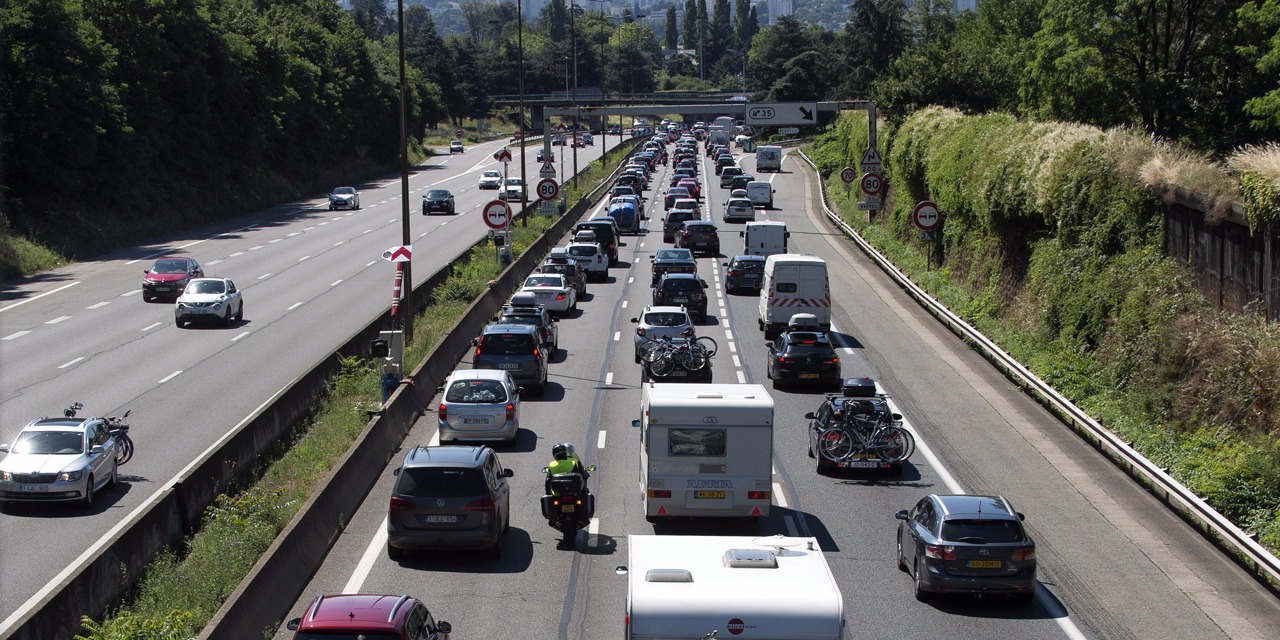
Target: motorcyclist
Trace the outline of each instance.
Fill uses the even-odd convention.
[[[564,473],[580,473],[583,478],[584,489],[589,475],[571,443],[556,444],[552,449],[553,460],[547,468],[546,487],[547,494],[558,495],[551,488],[550,480],[553,475]]]

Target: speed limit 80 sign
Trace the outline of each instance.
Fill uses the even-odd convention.
[[[880,194],[884,186],[883,178],[880,174],[872,172],[863,175],[860,184],[860,189],[862,193],[868,196],[874,196]]]
[[[553,179],[547,178],[539,181],[536,186],[537,196],[543,200],[553,200],[557,197],[559,190],[558,183]]]

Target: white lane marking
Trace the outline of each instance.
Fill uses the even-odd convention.
[[[300,232],[292,232],[286,235],[288,236],[285,237],[292,237],[300,234]]]
[[[270,240],[269,243],[272,244],[280,242],[284,239],[280,238],[277,238],[277,239]]]
[[[101,308],[111,303],[109,302],[101,302],[94,304],[85,308],[89,310]]]
[[[256,280],[261,280],[269,277],[273,274],[269,273],[267,273],[260,276]]]
[[[246,331],[245,331],[230,340],[233,342],[237,341],[246,336],[250,334],[250,332]]]
[[[772,484],[773,490],[774,501],[779,507],[788,508],[788,504],[783,494],[782,485],[776,482]]]
[[[789,537],[795,537],[798,535],[798,531],[792,516],[786,515],[784,518],[784,523],[788,531]]]
[[[81,361],[84,360],[84,357],[78,357],[56,368],[63,369]]]
[[[297,302],[287,308],[288,311],[295,309],[303,304],[303,302]]]
[[[845,332],[841,331],[833,322],[831,328],[831,332],[842,334],[834,341],[840,344],[846,354],[853,355],[854,351],[852,347],[846,344],[844,336]]]
[[[636,280],[635,279],[633,276],[628,278],[628,284],[632,283]]]
[[[373,261],[367,262],[365,266],[368,267],[373,265],[377,263],[379,261],[375,260]]]
[[[157,382],[157,384],[162,384],[174,378],[183,372],[180,370],[174,372],[162,379]]]
[[[633,260],[633,264],[637,264],[639,263],[639,259],[638,257]]]
[[[72,318],[72,316],[62,316],[55,318],[45,322],[44,324],[49,325],[56,324],[66,320]]]
[[[598,439],[598,449],[604,449],[606,441],[606,431],[601,430],[599,434]]]
[[[265,245],[258,245],[249,248],[249,251],[254,251],[259,249],[263,247]]]
[[[598,545],[599,519],[597,518],[591,518],[588,528],[587,527],[588,535],[587,546],[593,548]]]
[[[141,329],[140,331],[143,332],[149,331],[151,329],[155,328],[159,326],[164,323],[158,322],[157,322]]]
[[[304,232],[307,231],[313,230],[317,227],[313,226],[308,227],[304,228]]]
[[[229,255],[228,257],[237,257],[245,254],[244,250],[239,252],[236,252]]]
[[[330,286],[335,286],[339,284],[344,280],[340,279],[338,280],[333,282]]]
[[[613,372],[608,372],[605,377],[604,386],[608,386],[612,385],[613,377]]]
[[[738,355],[732,355],[732,359],[736,368],[741,368],[742,366],[741,361]]]
[[[119,298],[120,297],[128,297],[133,296],[137,294],[142,290],[140,289],[138,290],[133,290],[120,294]]]
[[[736,353],[737,351],[736,346],[736,342],[732,341],[728,341],[727,343],[730,351],[732,353]]]
[[[746,378],[744,372],[740,370],[736,371],[737,377],[739,384],[746,384]]]
[[[205,263],[206,266],[210,266],[223,262],[223,260],[221,259],[216,259]]]
[[[613,337],[613,341],[618,341],[620,338],[620,331],[616,331]]]
[[[371,229],[367,229],[361,234],[367,234],[371,232],[373,230]]]
[[[384,516],[384,520],[378,528],[356,567],[341,593],[346,594],[352,594],[359,593],[364,582],[382,551],[387,539],[387,531],[388,517]]]
[[[623,300],[625,301],[622,302],[621,308],[625,309],[628,305],[628,301]]]
[[[312,256],[308,255],[307,256],[303,256],[303,257],[298,259],[299,262],[304,261],[310,258]]]
[[[339,246],[343,244],[343,241],[335,242],[333,246]]]

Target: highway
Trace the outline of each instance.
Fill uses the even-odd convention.
[[[360,190],[361,210],[329,212],[327,195],[322,194],[181,234],[162,242],[117,252],[0,286],[0,441],[10,442],[28,421],[41,416],[60,416],[63,408],[77,400],[86,406],[81,416],[118,415],[128,409],[137,451],[116,488],[100,492],[90,510],[74,505],[13,505],[0,514],[0,561],[6,579],[0,583],[0,621],[9,617],[137,507],[279,391],[387,309],[391,300],[394,268],[381,257],[386,248],[403,244],[399,174],[355,186]],[[470,147],[464,154],[435,156],[410,172],[414,282],[422,282],[487,233],[479,211],[499,193],[476,188],[481,170],[503,167],[492,155],[508,142],[504,139]],[[228,327],[175,327],[172,302],[142,302],[142,271],[161,255],[186,255],[199,260],[208,276],[231,277],[244,293],[245,319]],[[420,199],[427,188],[445,188],[455,193],[458,214],[421,216]],[[536,184],[540,164],[534,161],[541,141],[527,144],[527,181]],[[578,150],[580,167],[601,156],[601,138],[594,146]],[[519,147],[514,146],[510,175],[519,177]],[[607,144],[616,147],[619,138],[607,135]],[[573,169],[571,152],[563,168]],[[570,149],[555,147],[557,156]]]
[[[821,217],[818,186],[811,172],[791,155],[780,174],[756,175],[773,182],[778,208],[756,217],[786,221],[791,233],[791,250],[820,256],[830,265],[834,331],[845,376],[870,375],[888,392],[918,437],[919,449],[900,478],[865,471],[819,477],[806,453],[804,413],[816,409],[822,394],[796,389],[770,390],[775,402],[774,509],[763,523],[695,521],[651,526],[643,517],[638,479],[639,437],[629,423],[640,416],[640,369],[632,360],[632,318],[649,302],[649,256],[661,246],[661,194],[669,166],[660,171],[649,196],[648,233],[628,237],[607,282],[590,284],[575,316],[561,320],[560,349],[553,361],[547,394],[523,399],[522,431],[514,445],[497,447],[502,464],[513,471],[512,520],[500,560],[462,552],[423,553],[397,564],[385,555],[385,519],[394,470],[410,445],[437,443],[435,413],[423,415],[304,593],[280,619],[298,618],[315,595],[358,592],[414,595],[425,602],[437,620],[448,620],[457,638],[619,638],[624,634],[626,579],[614,570],[627,562],[628,534],[806,535],[818,537],[843,593],[849,638],[1274,638],[1280,635],[1280,603],[1218,550],[1025,395],[916,305]],[[939,598],[926,604],[913,600],[910,578],[894,566],[895,511],[908,508],[926,493],[1004,494],[1021,511],[1038,546],[1039,584],[1034,604],[1022,609],[1001,599]],[[756,296],[724,294],[722,258],[699,260],[700,275],[711,285],[710,318],[698,331],[719,341],[714,371],[715,382],[760,382],[766,385],[764,336],[755,325]],[[586,463],[598,466],[591,481],[598,507],[584,547],[577,551],[556,548],[558,535],[539,515],[542,475],[553,444],[573,442]],[[719,219],[725,197],[703,157],[704,215],[720,225],[723,257],[741,251],[740,226]],[[749,174],[755,165],[749,154],[741,162]],[[282,624],[276,640],[292,637]]]

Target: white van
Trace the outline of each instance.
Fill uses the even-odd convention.
[[[654,522],[670,517],[736,517],[763,518],[768,516],[772,498],[772,462],[774,401],[763,386],[758,384],[673,384],[651,383],[643,386],[641,419],[632,423],[641,430],[639,483],[646,520]]]
[[[777,254],[782,254],[787,252],[789,234],[785,222],[779,221],[747,222],[745,229],[741,234],[745,239],[745,254],[767,256]]]
[[[845,629],[842,594],[816,538],[772,536],[677,536],[629,535],[628,539],[627,592],[624,637],[630,640],[668,640],[674,638],[706,638],[715,630],[717,638],[731,637],[808,640],[838,640],[844,637]]]
[[[752,181],[747,183],[746,188],[748,198],[754,207],[761,207],[767,210],[773,208],[773,195],[775,192],[769,182],[761,181]]]
[[[821,259],[813,256],[796,254],[775,254],[767,257],[759,296],[758,315],[758,324],[767,339],[773,339],[786,325],[792,315],[799,313],[814,314],[824,332],[830,330],[830,313],[831,299],[829,291],[827,264]]]
[[[779,146],[759,146],[756,151],[756,171],[761,173],[768,171],[777,172],[781,171],[782,155],[782,148]]]

